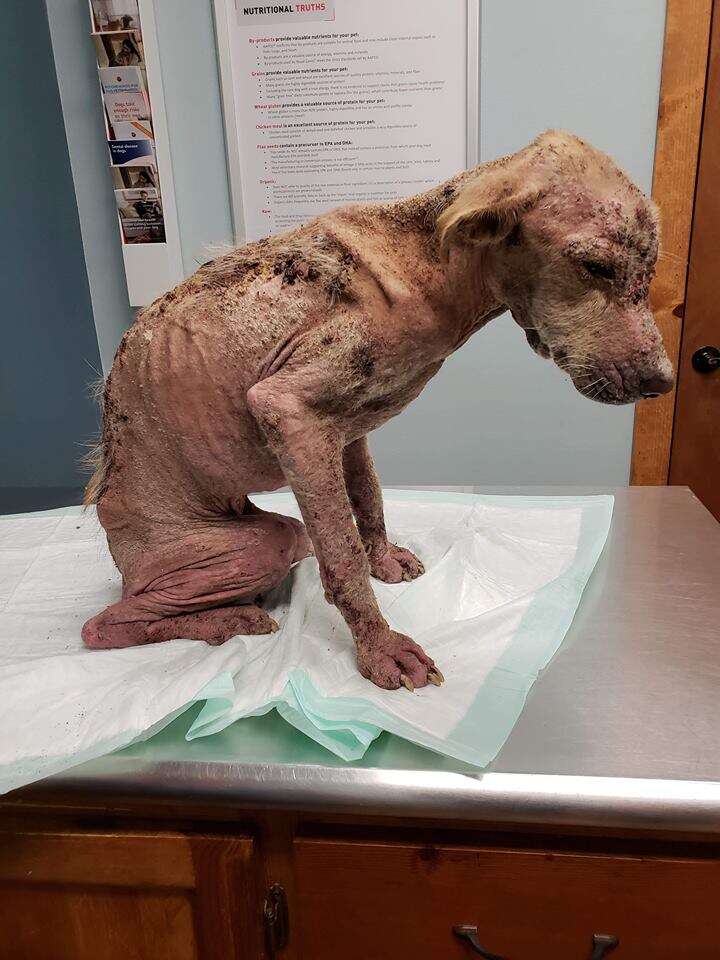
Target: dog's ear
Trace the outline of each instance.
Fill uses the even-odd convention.
[[[438,218],[437,227],[441,251],[446,255],[450,246],[454,244],[473,245],[487,245],[500,242],[510,233],[526,211],[531,208],[543,192],[539,178],[529,162],[529,151],[522,151],[505,162],[479,171],[476,177],[464,186],[457,197]]]

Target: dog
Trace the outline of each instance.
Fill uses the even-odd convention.
[[[287,234],[251,243],[204,264],[193,276],[143,310],[119,346],[104,392],[102,436],[85,502],[94,504],[123,580],[122,599],[86,622],[81,633],[88,648],[120,647],[183,637],[218,644],[237,634],[260,634],[278,629],[258,600],[286,576],[292,564],[315,552],[327,600],[338,608],[353,634],[360,674],[384,689],[409,689],[443,681],[440,669],[414,640],[391,630],[378,609],[369,576],[388,582],[414,579],[424,572],[420,559],[387,539],[380,486],[368,448],[367,434],[403,410],[472,334],[509,309],[534,351],[558,364],[584,396],[607,404],[624,404],[666,393],[673,386],[673,372],[648,305],[648,291],[658,255],[658,216],[653,204],[606,155],[569,133],[550,131],[512,155],[464,172],[429,192],[390,204],[343,206]],[[305,523],[255,507],[247,495],[290,484]]]

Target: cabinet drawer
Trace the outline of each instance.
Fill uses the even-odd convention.
[[[260,909],[254,885],[255,856],[252,838],[137,832],[64,832],[0,833],[0,960],[256,960],[260,954]]]
[[[477,926],[479,943],[486,951],[508,960],[589,960],[593,953],[593,934],[616,936],[621,944],[606,955],[615,960],[716,960],[720,955],[720,861],[540,852],[501,849],[297,839],[295,847],[301,948],[303,960],[407,960],[460,960],[478,955],[469,944],[452,933],[455,925]]]

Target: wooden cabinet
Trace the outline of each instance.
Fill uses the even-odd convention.
[[[187,819],[182,832],[127,830],[43,829],[40,817],[35,829],[0,827],[0,960],[468,960],[477,955],[506,960],[714,960],[720,957],[720,864],[715,847],[619,841],[563,838],[523,838],[478,841],[439,824],[429,843],[427,828],[402,827],[405,839],[398,841],[379,826],[305,823],[292,816],[262,811],[246,815],[244,833],[231,816],[211,829]],[[475,931],[481,954],[453,932],[459,926]],[[593,945],[593,935],[616,937],[620,944],[609,950],[612,941]]]
[[[167,833],[0,832],[0,960],[255,960],[259,955],[259,917],[254,909],[253,840],[242,837],[191,836]]]
[[[452,933],[455,925],[477,926],[479,944],[488,952],[510,960],[587,960],[604,954],[593,946],[593,934],[615,935],[620,946],[604,955],[621,960],[715,960],[720,956],[720,917],[717,906],[720,889],[720,861],[710,858],[693,860],[594,855],[508,849],[351,842],[321,839],[300,839],[295,842],[297,911],[302,960],[453,960],[477,956],[469,944]]]

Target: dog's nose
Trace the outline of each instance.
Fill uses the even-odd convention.
[[[643,398],[652,398],[657,397],[668,392],[672,389],[674,381],[672,376],[661,372],[658,372],[651,376],[642,380],[640,386],[640,393]]]

